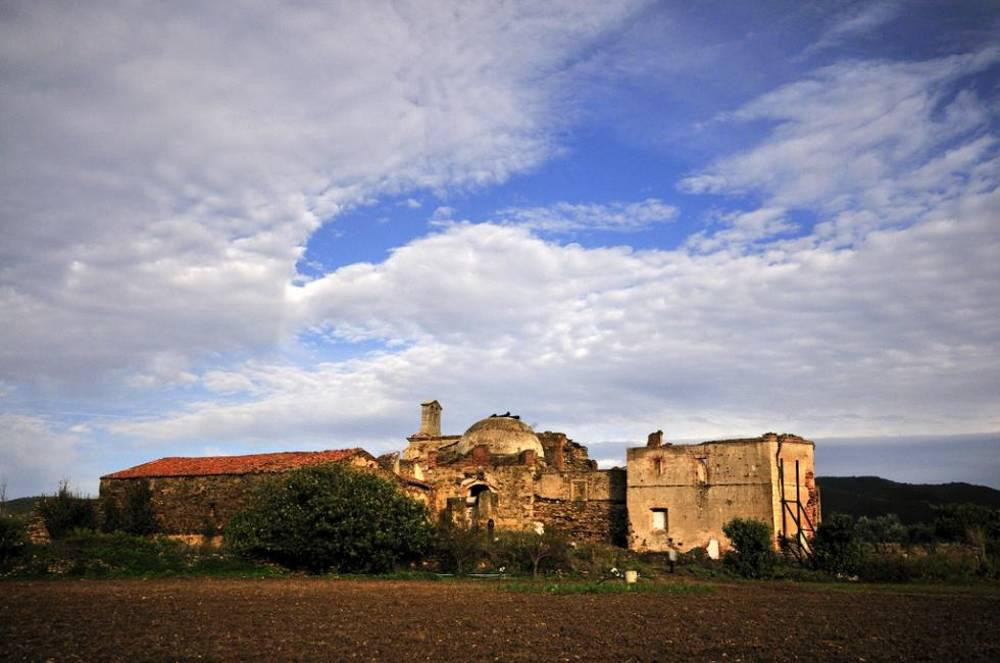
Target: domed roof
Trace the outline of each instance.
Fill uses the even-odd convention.
[[[492,454],[516,454],[529,449],[534,450],[539,458],[544,458],[544,451],[539,439],[532,428],[515,417],[507,415],[492,415],[473,424],[462,436],[457,444],[456,450],[462,454],[466,454],[477,446],[486,444]]]

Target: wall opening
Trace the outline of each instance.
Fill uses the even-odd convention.
[[[668,528],[668,508],[651,508],[652,524],[652,530],[665,532]]]
[[[489,487],[485,484],[477,484],[470,487],[468,497],[466,501],[468,506],[477,506],[480,504],[481,498],[484,493],[489,493]]]

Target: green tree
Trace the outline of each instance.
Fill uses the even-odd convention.
[[[829,573],[852,575],[856,574],[864,561],[863,550],[853,518],[846,514],[832,514],[823,521],[817,529],[812,543],[814,564],[818,568]]]
[[[138,536],[148,535],[157,531],[157,524],[153,507],[151,487],[147,480],[134,480],[128,482],[121,500],[113,495],[106,495],[100,500],[101,522],[101,529],[106,532],[112,532],[119,531]]]
[[[960,503],[956,504],[948,504],[934,507],[935,516],[934,521],[935,536],[942,541],[969,542],[970,537],[975,538],[983,537],[994,540],[1000,539],[1000,510],[990,508],[985,506],[969,503]]]
[[[431,540],[431,531],[425,507],[400,492],[393,482],[341,463],[300,469],[281,476],[265,484],[254,494],[247,509],[235,516],[224,528],[225,539],[234,551],[245,556],[276,562],[290,568],[319,572],[330,570],[342,572],[385,572],[402,562],[419,558],[428,548]]]
[[[70,490],[66,481],[61,481],[56,495],[43,498],[39,503],[37,508],[44,522],[50,537],[54,539],[65,537],[76,529],[95,529],[97,524],[97,512],[94,505],[94,501],[74,493]]]
[[[723,531],[730,540],[733,548],[725,553],[724,563],[743,577],[752,578],[766,578],[773,574],[776,558],[772,544],[772,531],[768,524],[760,520],[735,518],[723,525]]]
[[[862,516],[858,518],[855,524],[856,533],[860,542],[871,545],[882,554],[887,554],[891,546],[886,544],[901,544],[908,540],[908,533],[906,527],[894,513],[875,517]]]
[[[148,480],[131,481],[125,492],[124,506],[122,510],[122,530],[132,535],[146,535],[154,533],[157,529],[157,525],[152,503],[152,493]]]
[[[12,515],[0,514],[0,565],[4,564],[20,555],[28,542],[27,523],[23,517]]]
[[[533,530],[509,531],[500,534],[496,543],[496,556],[499,563],[522,573],[530,572],[533,578],[537,578],[541,568],[569,568],[571,564],[569,558],[569,541],[563,533],[553,528],[547,528],[540,534]]]
[[[437,559],[442,568],[461,575],[467,572],[477,564],[486,555],[485,533],[475,525],[471,526],[463,521],[457,523],[448,512],[442,512],[434,533],[434,547]]]

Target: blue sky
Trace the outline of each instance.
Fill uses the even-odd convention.
[[[0,475],[12,496],[51,490],[61,478],[94,492],[98,475],[160,456],[363,446],[376,453],[400,449],[417,425],[417,403],[433,397],[444,403],[444,427],[456,433],[490,412],[513,410],[541,429],[564,430],[609,465],[653,429],[683,441],[788,430],[821,441],[819,474],[876,474],[906,480],[969,480],[1000,487],[1000,303],[1000,208],[997,127],[1000,80],[1000,15],[994,2],[527,3],[151,4],[9,3],[0,15],[0,146],[5,156],[0,182]]]

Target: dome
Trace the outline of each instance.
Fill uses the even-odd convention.
[[[526,450],[534,450],[538,458],[544,458],[544,451],[539,439],[531,427],[514,417],[503,415],[499,416],[493,415],[474,424],[464,433],[457,444],[456,450],[463,455],[470,452],[474,447],[485,444],[491,453],[507,455],[517,454]]]

